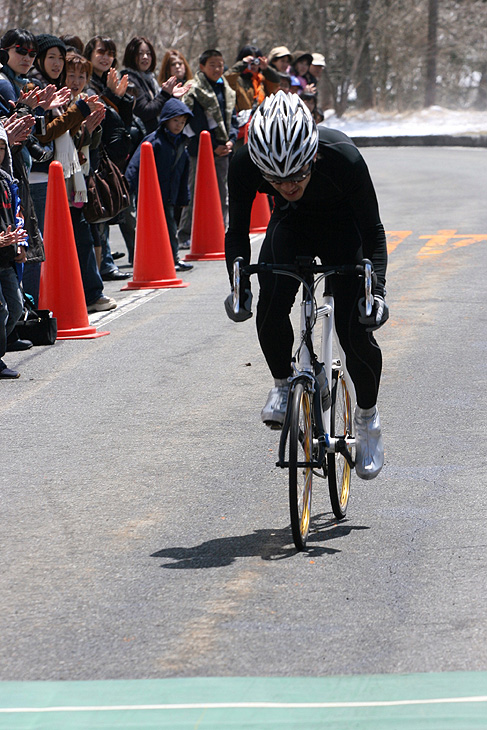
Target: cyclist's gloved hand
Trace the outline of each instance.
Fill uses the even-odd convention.
[[[389,318],[389,309],[385,301],[383,296],[375,294],[374,297],[374,302],[372,312],[368,318],[365,314],[365,298],[360,299],[358,305],[360,314],[359,318],[359,322],[366,325],[366,331],[371,332],[381,327]]]
[[[233,292],[228,295],[224,302],[225,308],[227,315],[232,321],[239,322],[244,321],[252,317],[251,304],[252,306],[252,294],[250,289],[244,289],[241,295],[240,309],[237,315],[234,311],[233,304]]]

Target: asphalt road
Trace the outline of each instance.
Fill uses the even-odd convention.
[[[277,436],[260,424],[259,414],[271,382],[258,348],[253,321],[237,325],[225,318],[222,301],[228,290],[224,262],[196,262],[185,289],[160,290],[137,298],[110,282],[106,289],[122,305],[115,312],[92,320],[111,335],[88,341],[69,341],[6,356],[7,365],[21,369],[19,381],[1,383],[2,510],[0,588],[0,680],[74,680],[225,676],[276,677],[487,670],[486,587],[487,538],[486,457],[486,312],[485,297],[487,230],[484,196],[487,185],[487,151],[478,149],[364,149],[375,182],[391,249],[388,282],[391,322],[377,335],[385,355],[380,407],[386,446],[386,463],[381,475],[369,484],[353,478],[348,518],[339,524],[332,518],[325,486],[316,485],[309,552],[296,554],[290,533],[285,473],[275,468]]]

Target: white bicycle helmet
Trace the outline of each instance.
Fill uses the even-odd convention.
[[[274,95],[267,97],[253,115],[248,131],[248,148],[251,159],[264,174],[281,178],[286,178],[296,173],[312,161],[317,151],[318,143],[318,132],[310,111],[297,94],[287,94],[280,90]]]

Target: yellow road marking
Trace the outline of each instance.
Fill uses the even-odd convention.
[[[388,254],[395,250],[396,247],[405,240],[408,236],[412,234],[412,231],[390,231],[386,232],[387,244],[387,248]]]
[[[420,250],[417,255],[421,258],[428,258],[428,257],[442,254],[453,249],[467,246],[487,240],[487,234],[465,234],[457,235],[457,229],[442,229],[433,235],[423,235],[418,238],[427,240],[427,242]]]
[[[458,248],[469,246],[473,244],[487,241],[487,234],[457,234],[457,229],[439,229],[436,234],[420,235],[419,239],[427,241],[416,255],[421,258],[427,258],[432,256],[439,255]],[[386,231],[387,245],[387,250],[389,254],[393,251],[407,238],[414,232],[410,230],[402,231]]]

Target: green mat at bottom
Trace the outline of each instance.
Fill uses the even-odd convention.
[[[96,730],[100,728],[197,730],[355,730],[487,730],[487,671],[400,675],[372,675],[310,678],[303,677],[289,678],[186,678],[182,679],[33,682],[0,682],[0,730]]]

